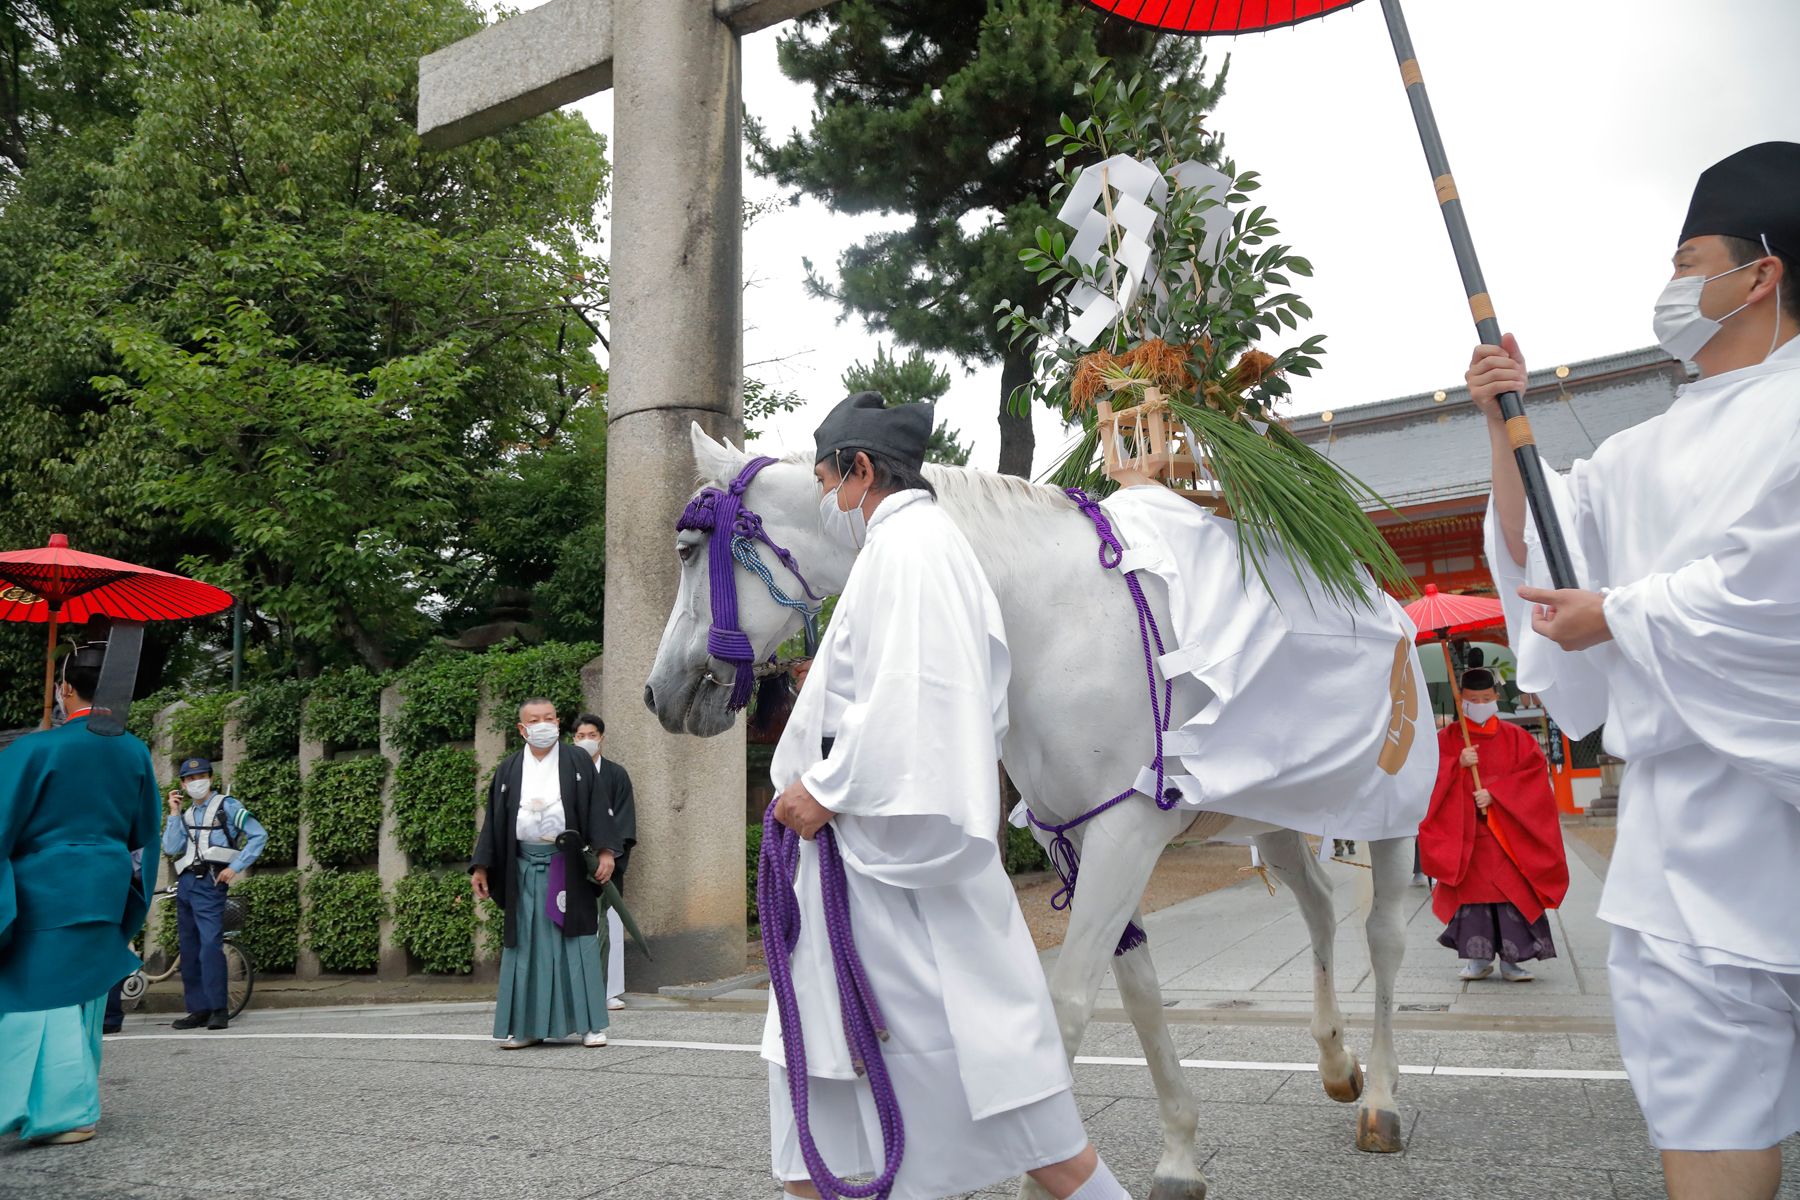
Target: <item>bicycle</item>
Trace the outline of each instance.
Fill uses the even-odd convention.
[[[254,966],[249,954],[236,941],[244,922],[245,904],[236,896],[227,896],[222,921],[229,1019],[235,1019],[248,1003],[254,987]],[[174,977],[180,966],[179,950],[171,954],[159,946],[145,961],[142,967],[124,980],[121,986],[121,1001],[136,1011],[150,985]],[[177,889],[172,885],[154,892],[152,901],[173,900]],[[161,963],[166,956],[166,967]]]

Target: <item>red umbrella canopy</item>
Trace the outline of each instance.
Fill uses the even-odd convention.
[[[1440,592],[1434,584],[1427,584],[1421,598],[1405,606],[1405,611],[1419,631],[1417,641],[1424,642],[1504,625],[1503,607],[1498,599]]]
[[[1085,0],[1092,6],[1129,22],[1164,31],[1197,35],[1255,32],[1292,25],[1350,7],[1360,0]]]
[[[79,624],[102,615],[118,620],[147,622],[202,617],[229,609],[233,596],[220,588],[179,575],[73,550],[64,534],[53,534],[45,548],[0,553],[0,620],[45,623],[54,609],[57,622]]]

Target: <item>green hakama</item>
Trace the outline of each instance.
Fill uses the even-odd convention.
[[[83,1004],[49,1010],[0,1014],[0,1134],[17,1132],[22,1139],[41,1138],[93,1125],[100,1117],[99,1080],[105,995]]]
[[[556,848],[542,843],[520,843],[518,861],[518,904],[514,912],[517,946],[503,948],[494,1031],[495,1038],[539,1039],[576,1036],[605,1030],[609,1025],[600,944],[595,936],[567,937],[545,912],[549,865]]]

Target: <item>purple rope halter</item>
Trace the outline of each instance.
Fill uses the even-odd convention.
[[[793,887],[800,856],[800,835],[776,822],[773,805],[766,811],[757,880],[759,921],[773,998],[779,1014],[788,1085],[802,1155],[813,1183],[825,1200],[887,1200],[904,1156],[904,1130],[900,1110],[880,1047],[888,1038],[887,1026],[858,955],[852,932],[845,870],[831,828],[822,829],[817,836],[822,901],[843,1016],[845,1036],[856,1072],[868,1079],[882,1133],[885,1167],[873,1180],[862,1184],[848,1182],[831,1173],[818,1149],[810,1127],[807,1063],[799,1009],[789,962],[800,932],[800,910]]]
[[[1156,660],[1165,650],[1158,623],[1134,571],[1122,572],[1136,609],[1151,704],[1156,750],[1152,765],[1156,773],[1155,802],[1164,812],[1175,807],[1182,799],[1179,789],[1166,786],[1164,739],[1171,717],[1172,683],[1165,678],[1160,698],[1158,694]],[[1047,855],[1063,886],[1052,895],[1051,906],[1061,912],[1073,902],[1080,862],[1078,853],[1068,833],[1138,793],[1133,786],[1068,821],[1052,824],[1040,820],[1027,804],[1027,818],[1033,826],[1053,836]],[[1079,488],[1067,488],[1064,492],[1094,524],[1101,544],[1097,555],[1105,570],[1119,570],[1125,552],[1100,504]],[[1134,922],[1129,922],[1114,955],[1123,954],[1148,940],[1143,930]]]
[[[763,456],[749,461],[727,488],[705,487],[689,502],[675,528],[710,532],[708,548],[712,622],[708,634],[708,654],[735,667],[728,709],[736,712],[747,705],[754,681],[755,649],[739,625],[735,566],[740,562],[760,576],[776,602],[803,613],[810,631],[816,610],[786,596],[775,584],[757,554],[754,543],[759,541],[771,549],[780,563],[798,580],[807,597],[816,604],[823,599],[812,591],[791,553],[768,537],[761,516],[743,505],[744,493],[756,476],[777,460]]]

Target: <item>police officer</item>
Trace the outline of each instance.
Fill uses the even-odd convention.
[[[223,916],[228,886],[254,863],[266,843],[267,833],[238,800],[214,789],[210,760],[196,757],[184,760],[179,766],[181,789],[168,793],[168,818],[162,841],[163,852],[175,860],[180,960],[187,1015],[171,1023],[175,1029],[206,1028],[219,1031],[228,1027],[226,966],[223,951]]]

